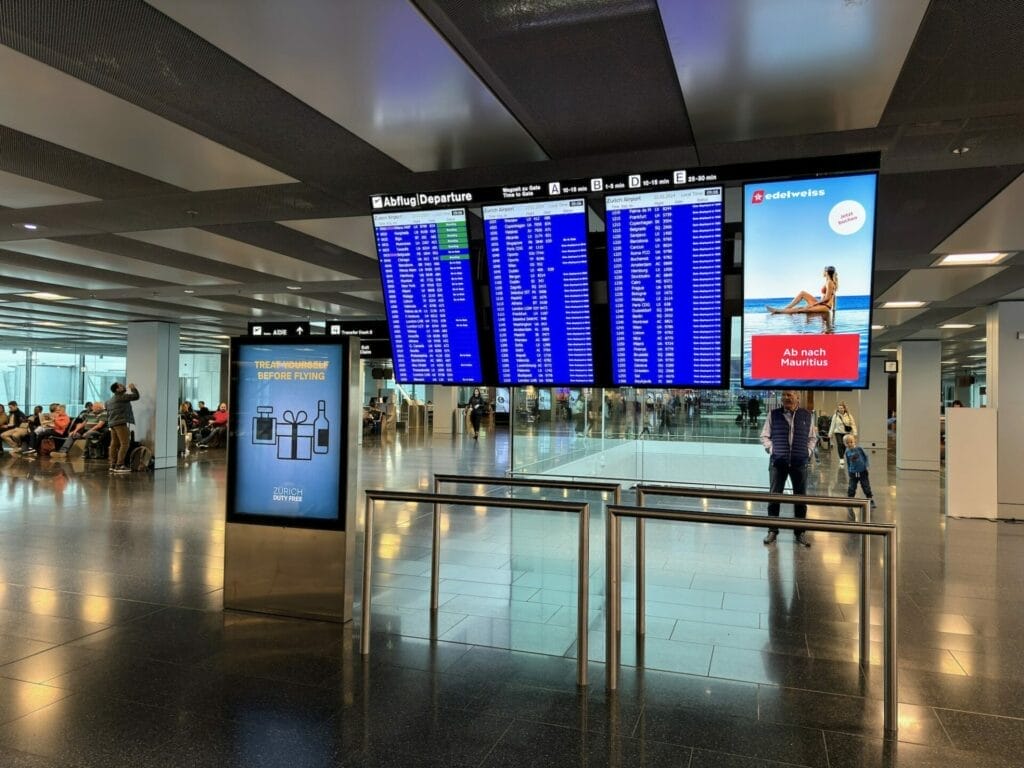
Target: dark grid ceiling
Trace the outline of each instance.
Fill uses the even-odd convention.
[[[880,298],[921,296],[929,305],[913,311],[877,310],[876,350],[904,339],[944,339],[945,356],[983,352],[984,306],[1003,299],[1024,300],[1024,226],[997,212],[1024,206],[1024,73],[1018,61],[1024,6],[1019,0],[902,0],[898,3],[787,0],[708,3],[704,0],[295,0],[107,0],[2,0],[0,6],[0,288],[4,309],[0,343],[123,345],[127,322],[160,319],[181,323],[184,348],[217,347],[251,320],[383,316],[368,208],[370,192],[458,187],[871,151],[881,152],[875,293]],[[962,269],[945,278],[931,264],[955,243],[956,250],[1003,250],[1012,254],[998,269]],[[947,320],[974,324],[961,332],[938,329]],[[57,301],[23,296],[36,291],[71,297]]]

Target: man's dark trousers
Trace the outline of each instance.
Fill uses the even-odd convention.
[[[770,469],[770,494],[783,494],[787,478],[791,481],[793,494],[799,496],[806,495],[808,465],[804,463],[797,465],[792,465],[784,459],[775,458],[772,462]],[[794,505],[794,516],[798,519],[805,519],[807,515],[807,505],[798,503]],[[770,502],[767,508],[769,517],[778,517],[780,513],[780,504],[776,502]],[[771,531],[778,531],[772,527]]]

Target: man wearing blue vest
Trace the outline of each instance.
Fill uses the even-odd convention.
[[[760,434],[761,443],[770,455],[770,493],[782,494],[788,478],[791,482],[794,495],[806,495],[808,461],[813,452],[817,438],[813,413],[800,407],[800,396],[796,391],[788,390],[782,393],[782,406],[770,411]],[[806,518],[807,504],[794,504],[794,513],[797,520]],[[777,539],[778,529],[771,528],[764,539],[764,545],[772,545]],[[811,544],[805,532],[800,531],[795,533],[797,543],[808,548]],[[781,504],[773,502],[768,504],[768,516],[779,517]]]

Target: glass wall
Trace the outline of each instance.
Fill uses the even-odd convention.
[[[210,410],[215,410],[222,397],[226,399],[227,393],[221,393],[221,354],[183,353],[179,357],[179,403],[188,399],[196,408],[199,401],[203,401]]]
[[[779,392],[742,390],[740,375],[740,322],[733,318],[729,389],[705,390],[674,388],[585,388],[517,387],[511,392],[512,472],[518,474],[549,475],[571,478],[600,477],[627,481],[662,482],[761,488],[765,485],[765,454],[758,437],[767,412],[778,404]]]

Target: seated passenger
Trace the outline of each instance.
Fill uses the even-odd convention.
[[[65,441],[58,451],[54,451],[53,456],[64,456],[70,451],[75,441],[80,439],[93,440],[100,440],[105,436],[107,415],[102,402],[90,403],[90,412],[78,425],[71,428]]]
[[[49,419],[46,419],[41,412],[40,417],[40,425],[29,434],[29,446],[22,453],[27,455],[36,454],[42,441],[48,438],[61,439],[67,435],[71,420],[65,411],[64,406],[58,403],[50,404]]]
[[[198,406],[194,413],[194,417],[192,426],[195,428],[199,428],[207,426],[213,414],[203,401],[198,401]],[[191,403],[188,404],[191,410]]]
[[[26,438],[30,431],[25,414],[19,408],[17,402],[12,400],[8,405],[7,416],[0,428],[0,440],[5,443],[14,451],[20,450],[22,440]]]
[[[204,449],[219,445],[222,439],[226,435],[228,420],[228,408],[227,404],[222,402],[212,416],[209,433],[195,443],[198,447]]]

